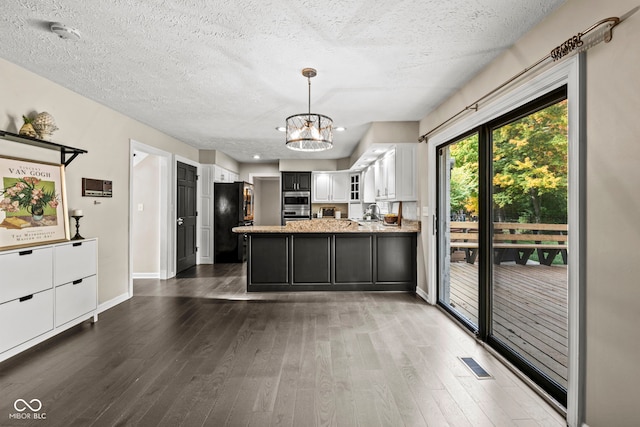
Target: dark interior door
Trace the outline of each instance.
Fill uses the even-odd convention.
[[[176,273],[178,273],[191,267],[196,264],[196,219],[197,213],[196,209],[197,205],[196,192],[197,168],[190,165],[178,162],[177,167],[177,261]]]

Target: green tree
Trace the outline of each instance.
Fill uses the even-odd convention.
[[[450,191],[451,209],[452,212],[464,212],[469,215],[478,215],[478,135],[474,134],[450,146],[450,155],[453,163],[451,171]]]
[[[566,223],[567,217],[567,101],[565,100],[503,126],[493,131],[493,197],[495,221],[508,221]],[[478,135],[474,134],[449,146],[452,163],[450,186],[450,200],[452,213],[462,211],[470,215],[478,215]]]
[[[567,210],[566,206],[567,190],[567,104],[565,100],[494,130],[493,134],[494,204],[497,215],[496,220],[539,222],[566,222]]]

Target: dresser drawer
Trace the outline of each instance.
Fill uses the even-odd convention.
[[[97,280],[96,275],[77,280],[55,288],[55,325],[57,327],[92,311],[97,308]]]
[[[27,249],[10,253],[0,254],[0,270],[2,277],[0,281],[0,303],[7,302],[48,289],[52,287],[52,280],[53,262],[52,255],[54,250],[50,247],[37,249]]]
[[[56,286],[64,284],[86,277],[96,274],[96,267],[97,259],[96,248],[96,240],[84,241],[66,243],[55,247],[54,282]]]
[[[50,289],[42,292],[36,293],[29,297],[13,300],[0,305],[0,348],[1,353],[49,331],[53,330],[53,290]]]

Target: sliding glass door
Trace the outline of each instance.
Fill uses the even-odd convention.
[[[438,147],[438,266],[439,272],[438,303],[525,373],[562,404],[566,404],[568,360],[568,286],[567,274],[568,228],[567,202],[568,188],[567,111],[566,88],[562,87],[483,125],[470,134],[464,135]]]
[[[446,232],[439,233],[439,303],[473,331],[478,329],[478,291],[479,287],[478,262],[479,257],[478,236],[478,133],[473,133],[439,149],[438,174],[440,182],[439,191],[438,229]]]
[[[494,258],[491,283],[492,301],[491,332],[492,338],[520,360],[532,366],[540,379],[567,390],[568,349],[567,213],[567,175],[568,171],[567,128],[567,101],[550,99],[542,104],[543,108],[529,112],[515,120],[499,124],[492,129],[492,191],[491,216],[493,220],[492,251]]]

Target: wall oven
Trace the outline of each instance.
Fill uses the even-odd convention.
[[[286,191],[282,193],[282,220],[285,225],[287,221],[296,220],[303,220],[311,218],[311,195],[309,191]]]

